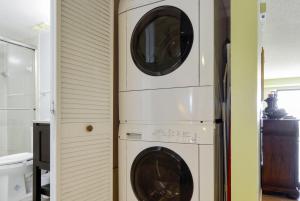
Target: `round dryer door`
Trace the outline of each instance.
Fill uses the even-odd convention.
[[[137,156],[133,163],[131,170],[131,182],[133,190],[136,196],[139,201],[190,201],[192,197],[193,193],[193,180],[192,175],[187,165],[183,159],[177,154],[171,150],[161,147],[153,147],[144,150]]]
[[[133,32],[131,40],[131,54],[134,62],[141,71],[152,76],[159,76],[166,75],[176,70],[187,58],[191,50],[193,42],[194,36],[192,23],[186,14],[181,10],[172,6],[162,6],[154,9],[145,14],[137,24]]]

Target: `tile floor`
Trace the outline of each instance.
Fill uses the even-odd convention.
[[[296,201],[298,200],[293,200],[285,197],[273,196],[267,195],[263,195],[263,197],[262,201]]]

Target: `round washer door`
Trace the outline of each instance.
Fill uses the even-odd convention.
[[[140,201],[156,201],[160,200],[167,201],[190,201],[192,197],[194,185],[192,175],[190,169],[182,158],[172,150],[162,147],[152,147],[142,151],[135,159],[132,165],[131,170],[131,184],[136,197]]]
[[[137,24],[133,32],[131,40],[131,56],[136,66],[144,73],[153,76],[159,76],[166,75],[174,71],[181,66],[188,56],[191,50],[194,38],[193,27],[191,22],[187,15],[181,10],[172,6],[162,6],[151,10],[145,14]]]

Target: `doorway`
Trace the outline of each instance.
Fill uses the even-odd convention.
[[[300,50],[300,43],[297,38],[300,33],[300,21],[298,15],[300,8],[300,2],[296,1],[291,1],[275,0],[277,1],[265,0],[263,4],[264,9],[260,12],[261,34],[261,43],[265,50],[264,75],[264,99],[265,99],[262,123],[262,189],[264,194],[263,201],[282,201],[291,200],[295,201],[299,199],[299,174],[300,170],[299,161],[299,127],[300,109],[299,105],[300,99],[300,59],[297,52]]]
[[[0,201],[18,200],[31,201],[34,193],[33,182],[33,138],[34,122],[39,121],[49,121],[50,117],[50,11],[50,0],[30,0],[26,1],[10,0],[2,0],[0,3],[0,11],[1,15],[0,20]],[[42,185],[49,184],[49,174],[45,170],[43,177]],[[45,195],[44,200],[50,200]]]

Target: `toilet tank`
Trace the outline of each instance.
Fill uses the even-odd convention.
[[[127,11],[131,9],[132,9],[146,5],[158,2],[165,1],[163,0],[120,0],[119,7],[119,14]]]

